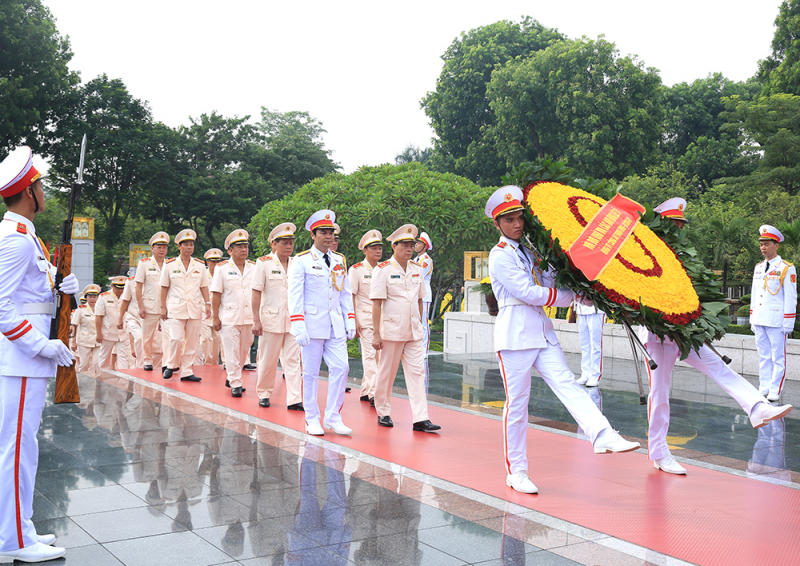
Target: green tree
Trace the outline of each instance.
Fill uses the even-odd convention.
[[[401,165],[414,162],[417,162],[423,165],[427,166],[431,159],[434,151],[433,148],[427,148],[421,149],[417,146],[409,144],[403,151],[395,157],[395,162],[397,165]]]
[[[643,175],[634,175],[626,177],[618,187],[622,194],[644,205],[654,208],[669,198],[680,197],[686,199],[690,205],[695,192],[696,179],[690,179],[670,165],[663,164],[656,167],[652,167]]]
[[[771,55],[764,60],[759,61],[758,79],[763,85],[762,95],[767,96],[782,93],[800,95],[800,0],[784,0],[780,7],[775,22],[776,30],[773,38]]]
[[[268,234],[278,223],[290,221],[298,226],[296,250],[301,251],[311,246],[310,234],[303,228],[308,217],[318,209],[328,208],[336,212],[342,233],[339,251],[349,257],[349,263],[359,262],[364,255],[356,247],[365,230],[378,229],[386,237],[404,223],[412,223],[429,234],[435,245],[432,255],[435,265],[432,283],[434,304],[438,304],[445,290],[454,286],[459,287],[463,278],[463,255],[464,251],[489,249],[497,239],[495,229],[483,214],[484,204],[493,189],[479,187],[466,179],[453,174],[432,172],[417,162],[403,165],[384,165],[376,167],[364,167],[349,175],[333,174],[314,180],[280,200],[267,203],[251,221],[250,230],[256,248],[260,254],[269,251]],[[384,254],[387,258],[390,253],[387,248]]]
[[[436,84],[436,90],[427,94],[420,102],[438,138],[434,140],[436,152],[441,153],[441,162],[455,172],[483,185],[496,184],[506,168],[506,163],[484,139],[485,128],[495,123],[494,115],[486,95],[486,87],[495,69],[516,58],[524,59],[564,37],[555,30],[544,27],[536,20],[526,17],[521,22],[501,21],[463,33],[448,48],[442,57],[444,66]]]
[[[784,259],[793,263],[797,262],[800,257],[800,218],[790,222],[782,222],[777,225],[784,237],[784,241],[780,245],[780,254]]]
[[[0,117],[0,160],[4,158],[11,149],[22,144],[30,145],[34,151],[47,154],[55,138],[52,133],[61,119],[70,114],[72,101],[71,92],[80,81],[78,73],[68,70],[68,64],[73,56],[68,39],[59,36],[52,13],[38,0],[4,0],[0,5]]]
[[[558,42],[526,59],[511,61],[493,74],[486,93],[496,118],[487,135],[509,166],[545,156],[569,162],[580,175],[621,180],[626,176],[644,172],[659,156],[658,148],[664,114],[661,104],[661,81],[655,69],[644,69],[643,64],[630,57],[620,57],[616,46],[601,37],[597,40],[583,39]]]
[[[704,238],[713,255],[713,266],[722,269],[722,283],[723,291],[727,290],[728,272],[729,264],[735,257],[753,247],[752,224],[748,218],[732,213],[720,213],[709,220],[704,227]]]

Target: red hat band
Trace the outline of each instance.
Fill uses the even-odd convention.
[[[779,243],[780,242],[780,238],[776,235],[768,232],[764,232],[760,235],[760,239],[772,239]]]
[[[516,199],[505,202],[502,203],[493,209],[492,214],[494,219],[501,215],[515,210],[522,209],[523,207],[519,200],[514,200]]]
[[[334,228],[333,223],[329,220],[331,219],[322,219],[312,224],[310,228],[310,232],[318,228],[326,227],[329,228]]]
[[[676,218],[683,219],[685,218],[682,210],[676,209],[668,210],[661,212],[661,217],[672,218]]]
[[[28,170],[21,176],[19,180],[2,190],[0,194],[3,198],[8,198],[21,192],[37,180],[39,179],[40,175],[36,168],[31,164]]]

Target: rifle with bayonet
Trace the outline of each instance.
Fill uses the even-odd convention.
[[[68,215],[63,225],[61,241],[58,246],[57,271],[55,285],[57,289],[65,277],[71,274],[72,250],[71,241],[72,237],[75,206],[82,189],[85,154],[88,138],[84,135],[81,146],[80,158],[77,179],[71,187]],[[74,295],[66,296],[57,290],[55,315],[51,325],[50,339],[59,339],[69,348],[69,342],[71,311],[78,307]],[[75,363],[67,367],[58,366],[56,378],[54,398],[54,403],[80,403],[80,396]]]

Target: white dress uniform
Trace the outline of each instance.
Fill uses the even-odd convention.
[[[277,257],[270,254],[259,258],[256,262],[256,266],[251,289],[262,292],[259,313],[262,326],[262,335],[259,340],[257,367],[258,379],[256,388],[259,399],[270,398],[273,390],[279,359],[285,380],[287,407],[303,401],[302,388],[301,353],[291,329],[288,293],[289,285],[288,274]],[[289,257],[290,269],[294,259]]]
[[[142,321],[135,306],[135,277],[129,277],[127,281],[121,297],[121,302],[128,302],[129,304],[124,316],[124,325],[127,329],[128,334],[133,343],[133,351],[134,355],[130,361],[131,367],[141,368],[144,366],[143,359],[143,336]]]
[[[797,290],[797,277],[794,265],[785,261],[779,255],[771,260],[766,260],[756,265],[752,283],[750,323],[755,335],[759,359],[760,391],[765,392],[771,400],[777,400],[782,392],[786,373],[786,363],[785,359],[787,338],[793,331],[796,318]],[[773,232],[778,232],[773,227],[767,227]]]
[[[253,315],[251,306],[252,282],[256,264],[251,260],[245,260],[244,269],[240,270],[232,259],[218,263],[210,287],[211,292],[221,294],[218,316],[222,325],[220,333],[226,361],[226,371],[231,388],[242,387],[242,367],[249,362],[249,353],[253,340],[252,328],[253,324]]]
[[[311,339],[307,346],[302,347],[303,371],[303,402],[307,424],[318,424],[320,414],[317,393],[320,363],[323,358],[329,369],[328,392],[323,423],[337,424],[342,422],[341,413],[349,369],[346,340],[348,335],[355,335],[355,315],[353,311],[351,290],[344,258],[341,254],[329,251],[326,255],[313,245],[312,248],[297,255],[289,268],[289,309],[292,333],[297,338],[305,334]],[[310,231],[318,228],[332,228],[335,215],[331,210],[321,210],[310,217],[305,228]],[[327,254],[330,265],[324,260]]]
[[[76,341],[80,360],[80,364],[76,371],[92,377],[99,377],[99,357],[100,347],[97,343],[95,314],[92,308],[87,304],[81,304],[74,312],[71,320],[71,324],[76,327]]]
[[[370,290],[375,270],[366,260],[352,265],[348,271],[348,275],[354,299],[354,308],[357,326],[359,330],[359,339],[362,359],[363,375],[360,396],[374,400],[378,365],[381,353],[375,350],[372,344],[373,338],[373,326],[372,315],[373,305],[370,299]],[[373,230],[366,234],[376,233],[375,237],[365,244],[358,245],[362,249],[371,243],[381,242],[381,233]]]
[[[424,280],[426,291],[425,297],[423,300],[423,314],[424,318],[423,322],[424,342],[423,346],[426,358],[428,355],[430,344],[430,327],[429,322],[431,301],[433,300],[431,282],[434,266],[433,261],[428,253],[432,248],[432,243],[430,238],[426,232],[422,232],[419,237],[427,246],[427,250],[419,254],[415,260],[423,269]],[[426,376],[426,391],[427,389],[427,374]]]
[[[116,352],[116,364],[114,369],[127,369],[131,367],[130,352],[130,345],[126,325],[121,329],[117,329],[117,323],[121,298],[111,290],[100,294],[96,303],[94,311],[96,317],[102,317],[101,327],[102,331],[102,341],[100,349],[100,369],[110,369],[112,365],[112,354]],[[125,280],[124,276],[119,278],[121,282]]]
[[[155,258],[149,257],[140,260],[136,269],[135,280],[136,284],[142,286],[141,294],[146,317],[141,319],[142,335],[142,366],[153,366],[157,368],[162,366],[162,355],[168,348],[168,337],[165,331],[165,325],[161,325],[161,274],[164,262],[160,266]],[[169,244],[170,239],[168,234],[164,232],[157,232],[149,241],[150,245],[161,244]],[[135,308],[135,313],[139,316],[139,307],[134,291],[133,298],[133,303],[128,309]]]
[[[597,386],[602,376],[603,364],[603,330],[605,322],[605,314],[592,305],[585,305],[577,301],[573,305],[577,320],[582,357],[581,362],[581,376],[578,383],[593,387]]]
[[[205,303],[200,289],[209,285],[208,278],[204,263],[192,257],[187,268],[179,257],[166,260],[162,270],[160,284],[168,289],[166,305],[168,320],[164,321],[168,329],[169,339],[169,346],[165,364],[170,370],[180,366],[181,378],[193,375],[192,367],[199,342],[201,320],[205,315]]]
[[[423,324],[420,318],[420,302],[426,295],[422,266],[414,261],[409,261],[405,269],[393,258],[377,265],[369,296],[373,300],[382,300],[380,335],[383,343],[378,369],[375,397],[375,406],[378,417],[390,416],[392,389],[399,365],[402,359],[405,382],[412,410],[413,424],[428,420],[427,400],[425,386]]]

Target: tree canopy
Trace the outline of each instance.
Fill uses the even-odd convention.
[[[762,95],[766,96],[781,93],[800,95],[800,0],[784,0],[779,8],[779,12],[775,22],[776,29],[772,43],[772,54],[765,59],[759,62],[757,78],[763,85]]]

